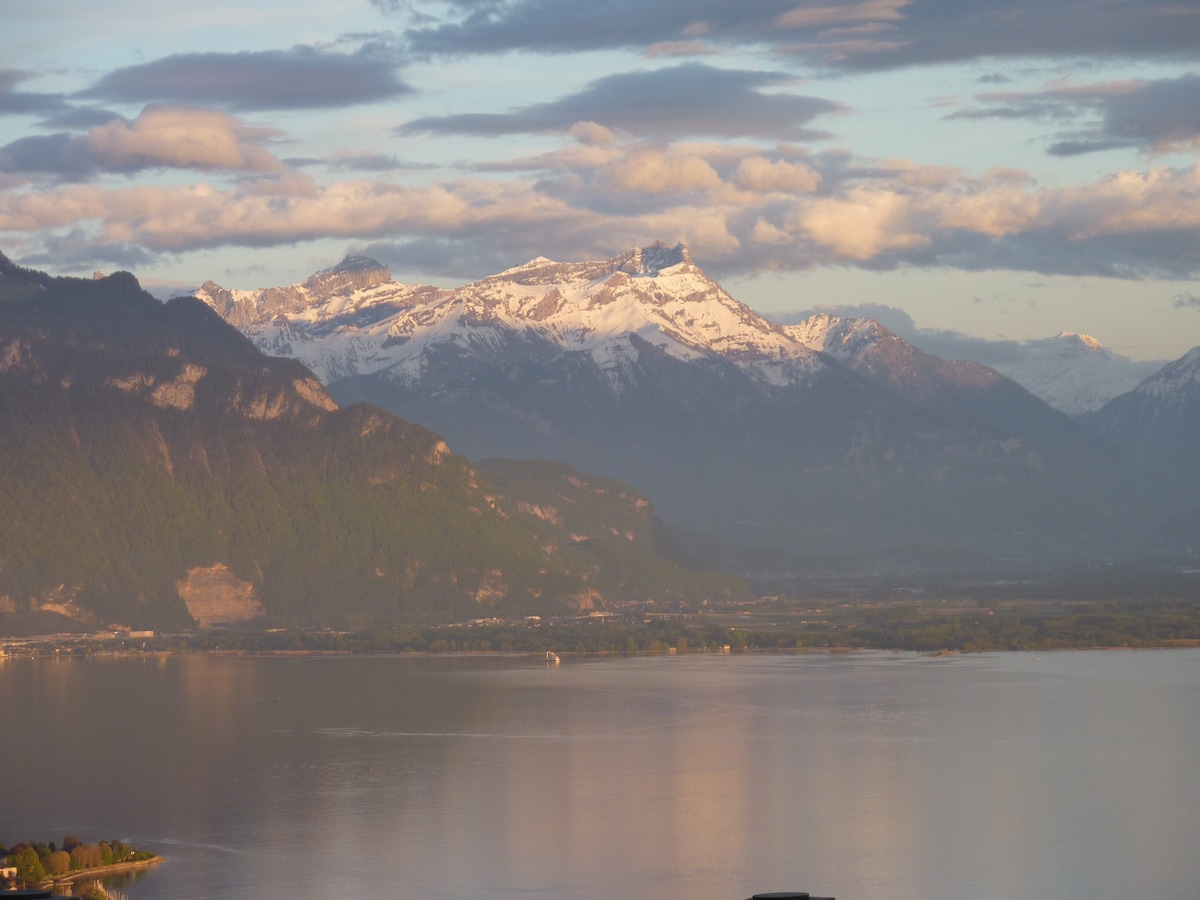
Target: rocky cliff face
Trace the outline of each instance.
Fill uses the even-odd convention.
[[[301,315],[317,306],[336,306],[343,308],[356,295],[378,286],[392,283],[391,273],[385,266],[367,257],[351,256],[332,268],[316,273],[300,284],[249,291],[230,291],[211,281],[206,282],[196,294],[237,329],[267,323],[281,316]]]

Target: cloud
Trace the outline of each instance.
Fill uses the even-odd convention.
[[[834,6],[813,6],[799,5],[775,18],[775,25],[781,29],[800,29],[823,28],[854,23],[874,23],[903,21],[907,15],[902,11],[912,0],[863,0],[856,3],[845,3]]]
[[[68,181],[87,180],[99,170],[98,162],[89,151],[85,139],[80,136],[64,132],[48,135],[32,136],[18,139],[0,148],[0,171],[10,174],[49,174],[59,179]]]
[[[61,133],[23,138],[0,148],[0,170],[30,174],[47,174],[63,180],[84,180],[103,172],[128,174],[152,168],[211,169],[277,171],[283,165],[259,144],[276,135],[275,131],[250,127],[221,112],[166,106],[147,107],[132,123],[117,118],[94,127],[85,134]]]
[[[309,159],[293,162],[287,159],[289,165],[301,164],[306,165],[324,164],[337,171],[387,172],[419,170],[437,168],[432,164],[418,164],[402,160],[394,155],[365,152],[340,152],[323,159]]]
[[[157,166],[187,168],[271,171],[281,168],[281,164],[258,144],[279,133],[273,130],[249,127],[230,116],[216,111],[166,106],[146,108],[134,122],[112,121],[92,129],[85,139],[94,156],[107,166],[119,170]]]
[[[582,121],[643,136],[705,135],[727,137],[774,137],[793,140],[812,139],[828,136],[805,127],[816,116],[839,111],[841,107],[831,101],[791,94],[765,93],[760,89],[785,85],[794,79],[782,73],[721,69],[698,63],[688,63],[673,67],[611,75],[592,82],[580,92],[555,101],[530,106],[507,113],[475,113],[423,118],[408,122],[398,129],[401,135],[426,132],[483,136],[564,131]]]
[[[26,115],[45,116],[70,108],[62,94],[50,94],[19,91],[15,89],[21,82],[33,77],[33,73],[23,70],[0,68],[0,115]]]
[[[501,271],[527,260],[514,258],[486,245],[481,240],[470,238],[417,238],[400,242],[384,241],[367,244],[360,252],[389,266],[394,272],[417,271],[431,275],[469,281],[476,279],[483,273],[492,273]]]
[[[232,187],[151,185],[116,189],[82,184],[0,193],[0,231],[33,242],[68,231],[86,233],[97,246],[121,246],[176,253],[221,246],[264,247],[332,237],[408,248],[394,258],[414,264],[418,256],[455,275],[485,275],[488,270],[468,272],[473,260],[521,261],[541,254],[564,259],[599,258],[657,238],[688,241],[698,262],[718,276],[847,264],[879,271],[904,266],[941,266],[973,271],[992,269],[1127,278],[1196,276],[1200,271],[1200,165],[1123,172],[1071,188],[1043,188],[1019,172],[998,169],[981,177],[899,161],[866,164],[835,152],[805,156],[791,149],[696,143],[656,145],[618,142],[605,147],[576,145],[562,150],[592,155],[591,168],[552,168],[547,158],[535,177],[465,178],[418,186],[355,179],[322,184],[295,170],[269,171],[237,181]]]
[[[398,78],[396,59],[366,48],[350,55],[301,46],[292,49],[234,53],[195,53],[175,55],[109,72],[78,96],[112,102],[139,103],[161,102],[188,105],[210,105],[239,111],[334,108],[389,99],[410,93],[412,89]]]
[[[949,118],[1012,118],[1047,119],[1069,126],[1047,149],[1052,155],[1067,156],[1118,148],[1138,148],[1159,153],[1200,148],[1200,75],[1189,73],[1177,78],[1152,81],[1119,81],[1086,85],[1058,87],[1038,92],[1005,92],[982,95],[982,106],[958,111]]]
[[[87,106],[66,106],[60,111],[42,118],[41,123],[44,127],[74,131],[83,130],[115,120],[124,119],[119,113],[104,108]]]
[[[708,45],[766,46],[838,68],[880,69],[1000,57],[1072,58],[1099,55],[1142,59],[1195,58],[1200,54],[1200,8],[1174,0],[978,0],[862,0],[838,4],[825,0],[772,0],[735,4],[719,0],[596,0],[590,3],[563,3],[558,0],[451,0],[442,19],[417,24],[404,34],[417,54],[477,54],[515,51],[563,53],[616,48],[649,48],[703,35]]]
[[[665,41],[652,44],[645,49],[644,54],[649,58],[672,57],[705,56],[716,55],[720,53],[717,48],[706,42],[691,40],[685,41]]]
[[[152,265],[156,259],[153,254],[138,246],[120,241],[104,243],[95,241],[86,232],[77,230],[61,235],[50,235],[45,238],[39,251],[21,257],[20,264],[31,267],[45,267],[60,271],[112,270],[117,269],[129,271]]]
[[[791,193],[807,193],[817,190],[822,180],[821,175],[808,165],[781,160],[772,161],[762,156],[747,156],[740,161],[733,176],[735,183],[746,189],[761,192],[779,191]]]
[[[657,150],[641,150],[626,155],[609,166],[605,174],[612,186],[619,190],[653,194],[686,192],[717,188],[721,185],[721,178],[707,161],[694,155],[670,153]]]
[[[562,53],[622,47],[640,47],[694,37],[741,32],[756,40],[773,30],[772,20],[796,6],[794,0],[761,0],[753,4],[732,4],[722,0],[600,0],[590,3],[563,3],[558,0],[517,0],[506,3],[460,1],[451,3],[452,17],[407,30],[405,35],[415,52],[425,54],[500,53],[515,50]]]
[[[1174,0],[1081,0],[1072,4],[1055,0],[924,0],[905,6],[886,47],[874,50],[868,46],[847,54],[836,63],[849,68],[878,70],[908,66],[1003,57],[1069,58],[1102,55],[1108,58],[1195,58],[1200,52],[1200,8],[1182,5]],[[819,47],[808,53],[819,55]]]
[[[1173,300],[1173,306],[1178,309],[1188,309],[1200,311],[1200,295],[1188,292],[1176,296]]]
[[[612,146],[616,139],[611,129],[590,121],[580,121],[572,125],[568,130],[568,134],[585,146],[604,147]]]

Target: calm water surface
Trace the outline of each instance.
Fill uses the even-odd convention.
[[[0,661],[0,840],[118,837],[167,856],[167,863],[122,887],[130,899],[392,897],[415,898],[686,898],[740,900],[759,890],[804,890],[848,900],[988,900],[1011,897],[1194,900],[1200,893],[1200,651],[983,655],[937,658],[895,654],[773,656],[711,655],[571,661],[550,668],[537,659],[393,658],[167,658]]]

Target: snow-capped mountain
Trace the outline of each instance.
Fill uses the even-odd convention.
[[[864,377],[898,391],[911,400],[934,400],[947,393],[967,389],[982,389],[1006,381],[996,370],[975,362],[945,360],[922,351],[873,319],[837,317],[822,313],[785,328],[786,332],[810,348],[832,357]]]
[[[771,322],[731,296],[694,264],[686,247],[657,245],[634,249],[606,261],[559,263],[543,257],[453,290],[393,282],[386,267],[365,257],[351,257],[301,284],[250,291],[229,291],[209,281],[197,294],[269,354],[300,358],[325,383],[386,372],[390,379],[416,385],[429,371],[435,359],[448,352],[501,359],[532,347],[587,355],[618,392],[627,386],[642,341],[683,362],[724,360],[766,386],[799,385],[829,365],[830,358],[861,374],[919,397],[956,384],[987,385],[1000,379],[994,371],[975,363],[949,362],[924,353],[872,319],[817,315],[790,327]]]
[[[791,327],[772,323],[735,299],[696,266],[685,247],[655,244],[600,261],[563,263],[541,258],[452,290],[394,283],[383,267],[369,261],[350,262],[291,287],[241,293],[208,284],[199,295],[267,352],[297,357],[313,369],[341,404],[364,399],[441,433],[455,449],[475,459],[491,456],[558,458],[588,471],[614,476],[647,491],[667,519],[751,543],[838,551],[926,539],[985,549],[1078,545],[1097,547],[1161,507],[1164,493],[1152,482],[1125,479],[1126,462],[1078,425],[994,370],[976,363],[949,362],[923,352],[873,320],[818,315]]]
[[[1161,361],[1134,361],[1111,350],[1090,335],[1062,332],[1058,336],[1023,342],[1021,358],[1009,361],[992,363],[993,367],[1054,407],[1070,415],[1078,415],[1097,410],[1114,397],[1131,390],[1162,365]]]
[[[379,351],[387,339],[388,324],[395,315],[440,297],[444,292],[433,286],[401,284],[393,281],[388,268],[368,257],[349,256],[336,266],[317,273],[301,284],[252,290],[227,290],[210,280],[193,294],[216,310],[222,317],[242,331],[266,354],[299,358],[326,384],[345,377],[374,372],[393,364],[394,358]]]
[[[630,361],[636,357],[635,341],[645,341],[678,360],[696,361],[713,356],[728,360],[767,384],[797,384],[825,364],[797,334],[766,320],[732,297],[694,265],[686,247],[654,245],[599,262],[559,263],[542,257],[452,291],[395,283],[382,265],[363,258],[351,259],[298,285],[254,291],[228,291],[208,281],[197,294],[268,353],[299,357],[326,383],[387,370],[393,379],[419,382],[433,355],[451,349],[478,355],[510,353],[512,342],[540,344],[589,355],[618,391],[626,381]]]
[[[1168,364],[1130,391],[1114,398],[1097,411],[1082,418],[1084,423],[1128,451],[1139,461],[1157,468],[1186,483],[1200,489],[1200,347],[1196,347],[1180,358]]]

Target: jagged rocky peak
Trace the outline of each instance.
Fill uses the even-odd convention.
[[[387,270],[386,266],[373,258],[363,255],[349,254],[339,264],[322,271],[331,274],[341,274],[366,271]]]
[[[618,268],[631,274],[654,276],[664,269],[683,264],[692,265],[692,258],[686,245],[681,242],[672,247],[668,247],[661,241],[657,241],[648,247],[635,248],[617,259],[624,261]]]
[[[595,281],[620,273],[636,276],[656,276],[665,269],[684,264],[693,266],[692,256],[684,243],[669,247],[660,240],[646,247],[636,247],[606,260],[563,263],[539,256],[524,264],[492,276],[483,281],[503,280],[525,285],[549,284],[566,281]]]
[[[392,276],[389,268],[371,257],[360,255],[347,255],[341,262],[334,266],[317,272],[306,281],[304,286],[310,289],[334,290],[347,287],[354,289],[358,289],[392,281]]]

